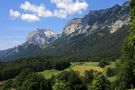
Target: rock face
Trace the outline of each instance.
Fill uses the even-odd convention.
[[[38,29],[30,33],[29,34],[27,38],[26,44],[30,44],[39,45],[40,46],[41,45],[45,45],[49,44],[55,40],[59,37],[59,35],[54,33],[52,30],[46,29],[47,30],[42,29]]]
[[[113,33],[120,29],[122,26],[127,25],[128,25],[129,21],[129,2],[124,3],[121,7],[120,5],[116,5],[111,8],[100,10],[90,11],[88,15],[87,15],[82,18],[76,18],[70,21],[64,28],[62,35],[68,36],[70,35],[72,37],[80,34],[84,34],[89,35],[97,31],[101,30],[105,28],[108,28],[109,32],[112,33]],[[74,35],[71,35],[72,34]]]
[[[64,28],[62,35],[64,36],[68,36],[73,33],[77,30],[78,30],[79,26],[80,22],[81,24],[81,19],[79,18],[74,18],[76,19],[72,19]]]

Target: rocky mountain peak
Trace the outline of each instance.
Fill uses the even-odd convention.
[[[50,29],[37,29],[34,31],[30,32],[27,38],[27,39],[26,43],[29,44],[40,45],[44,45],[48,44],[52,42],[58,38],[58,35],[55,33]]]
[[[126,2],[121,6],[125,7],[129,7],[130,5],[130,0]]]

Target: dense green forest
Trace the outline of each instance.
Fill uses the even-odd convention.
[[[17,75],[23,70],[29,68],[34,71],[37,72],[50,69],[62,70],[70,66],[69,58],[63,57],[51,57],[47,56],[45,57],[40,57],[26,58],[13,61],[9,62],[0,63],[0,80],[6,80],[12,78],[13,78]]]
[[[26,58],[9,62],[0,62],[0,81],[6,80],[5,81],[3,85],[0,84],[0,90],[12,90],[10,89],[17,90],[121,90],[134,89],[135,87],[135,0],[131,0],[130,7],[131,5],[130,14],[130,25],[129,36],[125,39],[123,47],[122,54],[118,60],[115,60],[116,68],[107,68],[107,70],[106,74],[97,71],[91,70],[89,70],[85,71],[84,76],[80,76],[78,72],[72,70],[64,71],[61,73],[55,76],[53,76],[49,79],[43,78],[45,77],[38,73],[36,73],[45,70],[49,70],[54,69],[59,70],[63,70],[71,66],[71,62],[75,61],[77,61],[72,58],[64,57],[55,57],[57,56],[51,57],[50,56],[40,57]],[[103,68],[104,67],[109,64],[106,60],[102,59],[103,60],[99,62],[99,66]],[[116,76],[116,78],[114,81],[110,81],[106,78],[111,76]],[[86,60],[89,61],[91,60]]]

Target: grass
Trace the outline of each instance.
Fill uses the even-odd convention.
[[[79,72],[81,76],[83,76],[85,71],[88,70],[93,70],[101,72],[103,72],[103,68],[101,68],[97,66],[98,64],[98,62],[75,62],[70,64],[72,65],[68,68],[64,70],[63,71],[68,71],[72,69],[72,70],[77,71]],[[60,74],[62,71],[56,70],[46,70],[42,72],[38,72],[41,74],[47,79],[51,78],[54,74],[54,76]]]
[[[98,62],[75,62],[73,63],[72,64],[71,69],[75,70],[73,71],[78,71],[82,77],[83,75],[84,77],[84,72],[88,70],[94,70],[99,72],[103,72],[103,68],[98,67]]]
[[[80,65],[91,66],[97,66],[98,64],[98,62],[74,62],[70,64],[72,64],[72,66]]]
[[[51,78],[53,75],[55,75],[53,76],[57,75],[63,71],[55,70],[46,70],[42,72],[38,72],[41,74],[47,79]]]
[[[104,76],[108,67],[112,68],[116,68],[115,62],[111,62],[109,66],[108,64],[104,69],[104,74],[103,72]],[[107,77],[107,78],[110,82],[114,82],[116,80],[116,76],[110,76],[112,77]]]
[[[59,74],[64,71],[68,71],[72,69],[73,70],[79,72],[80,76],[84,76],[84,72],[87,70],[94,70],[99,72],[103,72],[104,76],[106,71],[106,70],[108,67],[115,68],[115,62],[113,62],[109,65],[105,66],[107,67],[102,68],[98,67],[98,62],[74,62],[70,64],[72,65],[68,68],[62,71],[56,70],[46,70],[42,72],[38,72],[41,74],[47,79],[49,79],[54,75],[55,76]],[[111,82],[115,81],[116,80],[116,76],[111,76],[113,77],[107,77],[107,79]]]
[[[74,71],[78,71],[80,74],[80,76],[84,76],[85,71],[90,70],[98,71],[99,72],[103,72],[103,69],[99,67],[95,66],[87,66],[83,65],[85,66],[77,65],[72,68]]]
[[[106,68],[108,67],[115,68],[116,66],[115,67],[115,62],[111,62],[110,65],[107,65]]]
[[[114,82],[116,80],[116,76],[111,76],[113,77],[107,77],[107,78],[110,82]]]

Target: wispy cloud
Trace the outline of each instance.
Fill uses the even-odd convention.
[[[20,14],[20,12],[10,9],[9,14],[11,18],[12,16],[12,19],[22,18],[20,19],[25,20],[29,22],[35,22],[40,20],[41,19],[37,16],[33,14]]]
[[[13,19],[20,17],[22,15],[17,11],[13,11],[15,10],[10,9],[9,13],[11,17],[15,18]]]
[[[81,13],[83,9],[84,11],[88,6],[88,4],[84,1],[76,0],[75,2],[72,0],[51,0],[51,2],[55,4],[57,7],[57,8],[54,13],[54,16],[63,17],[68,17],[66,16],[71,15],[77,13]]]
[[[10,16],[15,19],[17,18],[21,18],[19,19],[24,20],[29,22],[33,22],[40,21],[40,18],[45,17],[51,17],[66,18],[71,15],[78,13],[82,13],[82,11],[87,9],[88,5],[86,1],[82,0],[84,1],[80,0],[50,0],[50,3],[52,3],[56,5],[56,8],[52,11],[47,9],[45,5],[43,4],[38,5],[31,3],[28,1],[26,1],[20,5],[20,9],[24,10],[26,12],[22,14],[18,11],[16,11],[12,9],[10,9]]]
[[[29,11],[35,14],[40,17],[49,17],[53,15],[51,11],[47,10],[45,6],[42,4],[38,6],[38,5],[33,4],[29,3],[31,2],[25,1],[25,3],[21,4],[20,8],[26,11]]]
[[[21,17],[22,20],[25,20],[29,22],[35,22],[40,20],[41,19],[37,16],[33,14],[22,14]]]

